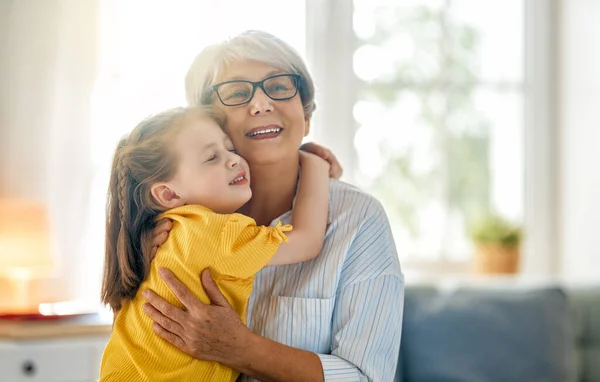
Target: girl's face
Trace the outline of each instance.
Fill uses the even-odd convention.
[[[276,163],[287,157],[292,159],[291,155],[297,156],[302,140],[309,132],[309,120],[305,117],[299,91],[292,99],[281,101],[275,101],[270,98],[259,87],[249,103],[238,106],[224,106],[214,94],[213,104],[222,109],[226,116],[226,131],[241,156],[247,159],[250,164],[257,165]],[[218,79],[218,83],[231,80],[244,80],[256,82],[277,74],[288,74],[282,70],[257,61],[241,61],[230,64],[223,72],[222,77]],[[255,133],[267,131],[276,131],[266,134],[257,134]]]
[[[165,184],[179,197],[179,205],[198,204],[206,207],[218,213],[233,213],[246,203],[252,196],[250,185],[250,176],[247,162],[236,153],[232,142],[223,132],[216,122],[209,118],[195,118],[180,130],[174,138],[173,149],[177,157],[177,168],[175,177]]]

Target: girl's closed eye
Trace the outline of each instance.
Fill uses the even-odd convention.
[[[217,159],[217,155],[215,154],[211,155],[205,162],[212,162],[216,160]]]

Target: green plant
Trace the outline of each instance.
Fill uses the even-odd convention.
[[[502,217],[496,214],[491,214],[482,219],[472,227],[470,234],[472,240],[478,244],[497,244],[508,247],[518,246],[521,242],[523,234],[523,231],[521,226]]]

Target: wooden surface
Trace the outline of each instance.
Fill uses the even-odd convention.
[[[91,314],[67,318],[25,321],[9,320],[4,320],[0,319],[0,340],[5,339],[38,339],[58,337],[101,335],[110,335],[112,328],[112,320],[96,314]]]

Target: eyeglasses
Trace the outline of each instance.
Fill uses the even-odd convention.
[[[223,82],[210,87],[217,95],[222,104],[226,106],[236,106],[245,104],[251,101],[256,91],[259,86],[267,96],[273,100],[287,100],[295,97],[298,92],[298,88],[300,75],[294,74],[281,74],[268,77],[261,81],[254,82],[243,80],[235,80]]]

